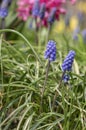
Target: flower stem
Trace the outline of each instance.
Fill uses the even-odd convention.
[[[50,65],[50,61],[49,60],[47,66],[46,70],[46,74],[44,84],[42,94],[44,93],[46,84],[47,82],[48,74]]]
[[[1,21],[1,29],[5,29],[5,18],[2,18]]]
[[[43,98],[44,94],[47,81],[49,69],[50,65],[50,61],[49,60],[46,68],[46,74],[44,82],[44,85],[42,89],[41,98],[41,108],[43,103]]]
[[[55,93],[53,100],[52,109],[53,111],[55,107],[55,101],[58,93],[57,92],[56,90]],[[63,78],[65,74],[65,70],[62,74],[61,79],[59,83],[59,84],[60,85],[55,88],[60,87],[61,86]]]
[[[0,26],[1,29],[5,29],[5,18],[2,18],[1,21],[1,28]],[[5,39],[6,38],[5,31],[3,34],[3,38]]]
[[[52,24],[49,23],[48,26],[48,30],[46,40],[46,44],[48,42],[49,38],[49,36],[51,29]]]
[[[39,43],[38,38],[38,29],[39,31],[37,23],[37,18],[35,18],[35,41],[38,46],[38,41]]]
[[[42,21],[41,19],[39,25],[40,23],[40,25],[38,37],[39,37],[38,42],[39,42],[38,45],[38,51],[40,54],[41,44],[41,35],[42,25]]]

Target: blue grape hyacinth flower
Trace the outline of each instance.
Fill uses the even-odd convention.
[[[62,67],[62,71],[71,71],[73,62],[74,60],[75,55],[75,51],[71,50],[71,52],[70,50],[64,61],[63,62]]]
[[[45,11],[46,7],[45,8],[45,3],[42,3],[40,9],[39,15],[40,19],[43,19],[45,15]]]
[[[5,18],[8,14],[8,9],[6,8],[0,8],[0,16],[1,18]]]
[[[52,40],[49,40],[47,46],[46,45],[46,50],[44,56],[45,59],[49,59],[50,62],[55,61],[56,57],[56,42]]]
[[[51,25],[55,20],[55,14],[57,9],[56,8],[52,8],[52,9],[49,16],[48,21]]]
[[[67,83],[69,81],[70,77],[68,74],[64,74],[63,79],[64,83]]]
[[[85,30],[81,30],[83,31],[81,32],[84,43],[86,43],[86,29],[83,29]]]
[[[36,0],[34,3],[34,5],[32,11],[32,15],[36,17],[39,16],[40,7],[39,0]]]
[[[8,14],[8,9],[9,5],[11,2],[11,0],[3,0],[0,6],[0,16],[1,18],[5,18]]]
[[[73,33],[73,37],[72,35],[73,39],[74,40],[78,40],[78,36],[80,32],[80,28],[78,27],[76,27]]]

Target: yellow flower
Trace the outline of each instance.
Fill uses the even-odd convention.
[[[73,31],[78,25],[78,20],[76,16],[72,16],[70,20],[70,30]]]
[[[54,28],[54,31],[60,33],[62,33],[63,32],[65,28],[65,24],[63,20],[60,20],[60,22],[59,20]]]
[[[86,3],[84,3],[83,8],[83,12],[86,13]]]
[[[79,2],[78,6],[77,6],[79,11],[86,13],[86,2]]]

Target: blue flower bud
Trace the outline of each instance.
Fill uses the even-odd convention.
[[[0,16],[1,18],[5,18],[8,14],[8,7],[11,2],[11,0],[3,0],[0,7]]]
[[[7,8],[9,3],[9,0],[3,0],[1,4],[1,8]]]
[[[78,35],[80,32],[80,28],[79,27],[75,28],[75,29],[73,33],[73,40],[78,40]]]
[[[56,57],[56,44],[53,40],[49,40],[47,46],[46,45],[46,50],[44,56],[45,59],[49,59],[49,61],[55,61]]]
[[[70,50],[64,61],[63,62],[62,67],[62,71],[71,71],[73,62],[74,60],[75,55],[75,51],[71,50],[71,52]]]
[[[39,15],[40,7],[39,0],[36,0],[34,3],[34,5],[32,11],[32,15],[36,17]]]
[[[85,29],[81,32],[84,43],[86,43],[86,29]]]
[[[51,25],[55,20],[55,18],[56,8],[55,7],[53,8],[52,9],[49,16],[48,21]]]
[[[84,19],[84,16],[82,11],[78,11],[77,16],[79,22],[81,25]]]
[[[43,19],[45,14],[45,8],[46,10],[45,5],[45,3],[42,3],[40,8],[40,12],[39,13],[40,19]]]
[[[1,18],[5,18],[8,14],[8,9],[6,8],[0,8],[0,16]]]
[[[63,77],[64,84],[65,83],[67,83],[68,82],[70,78],[68,74],[65,74]]]
[[[69,26],[70,22],[70,16],[71,18],[70,14],[71,15],[69,12],[67,15],[66,13],[65,20],[65,25],[68,26]]]

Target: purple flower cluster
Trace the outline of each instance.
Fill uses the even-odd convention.
[[[62,65],[62,70],[65,71],[71,71],[73,62],[74,61],[75,53],[72,49],[71,52],[70,50]]]
[[[63,79],[66,84],[70,78],[69,74],[67,74],[67,71],[71,71],[73,62],[74,60],[75,55],[75,51],[72,50],[70,51],[69,52],[62,64],[62,70],[63,72],[62,81]],[[47,45],[46,48],[44,56],[44,58],[49,60],[50,62],[55,61],[56,57],[56,42],[52,41],[54,40],[49,40]]]
[[[85,29],[84,30],[83,29],[81,33],[84,43],[86,43],[86,29]]]
[[[55,61],[56,57],[56,44],[53,40],[49,40],[47,45],[46,50],[44,55],[45,59],[49,59],[50,62]]]
[[[6,8],[0,8],[0,16],[1,18],[5,18],[8,14],[8,9]]]
[[[11,2],[11,0],[2,0],[2,2],[0,6],[0,16],[1,18],[5,18],[8,14],[8,7]]]
[[[70,78],[68,74],[66,74],[66,70],[67,71],[71,71],[73,62],[74,60],[75,55],[75,51],[71,50],[71,52],[70,50],[64,61],[63,62],[62,67],[62,71],[65,72],[64,76],[63,77],[64,82],[67,83]]]
[[[52,8],[52,9],[49,16],[48,21],[51,25],[55,20],[55,16],[57,8],[56,10],[56,8]]]
[[[67,83],[69,81],[70,77],[68,74],[65,74],[63,77],[64,82]]]
[[[46,7],[44,2],[43,4],[42,2],[40,9],[39,16],[41,20],[44,18],[45,14]]]
[[[33,7],[32,11],[32,15],[36,17],[39,15],[40,7],[39,0],[36,0]]]
[[[78,27],[76,27],[73,33],[73,40],[78,40],[78,36],[80,32],[80,28]]]

